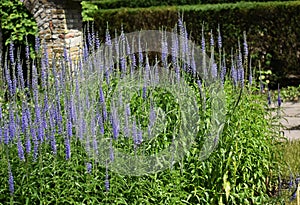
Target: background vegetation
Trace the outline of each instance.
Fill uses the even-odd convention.
[[[94,13],[95,24],[96,28],[99,32],[100,36],[104,36],[106,26],[108,21],[110,30],[120,29],[122,25],[125,32],[130,32],[142,29],[157,29],[163,26],[169,29],[175,24],[178,17],[178,11],[182,12],[192,39],[197,43],[201,43],[201,34],[202,24],[204,21],[206,34],[210,34],[211,28],[216,28],[220,25],[224,39],[224,48],[228,54],[232,48],[237,46],[234,39],[243,38],[243,32],[247,32],[247,39],[252,59],[253,65],[258,71],[258,59],[261,63],[262,70],[271,70],[273,74],[271,77],[271,87],[276,89],[278,82],[281,86],[294,85],[298,85],[298,81],[294,83],[286,78],[291,74],[300,75],[300,64],[299,47],[300,29],[298,25],[300,21],[300,1],[293,2],[268,2],[264,3],[252,2],[242,2],[234,4],[201,5],[183,6],[166,6],[147,8],[142,9],[138,8],[108,9],[106,10],[100,9]],[[216,37],[216,29],[212,31]],[[143,19],[143,21],[137,21],[137,19]]]

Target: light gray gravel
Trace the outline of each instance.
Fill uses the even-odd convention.
[[[285,135],[287,139],[292,140],[300,139],[300,103],[297,103],[287,102],[282,104],[282,110],[281,115],[282,117],[281,122],[286,128],[282,131],[284,131],[284,137]]]

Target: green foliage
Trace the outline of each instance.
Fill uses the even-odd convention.
[[[290,174],[297,176],[299,176],[300,172],[300,161],[294,156],[299,156],[300,154],[300,142],[299,140],[295,140],[293,141],[287,141],[282,143],[278,148],[279,149],[283,151],[283,162],[286,164],[283,164],[283,169],[282,173],[283,177],[284,178],[288,179],[290,176]]]
[[[98,9],[98,6],[90,2],[84,1],[81,2],[82,8],[82,15],[83,21],[92,21],[95,19],[93,18],[95,11],[99,10]]]
[[[4,41],[5,45],[9,44],[11,40],[18,44],[23,44],[24,46],[24,42],[25,36],[33,35],[34,37],[37,33],[37,25],[36,23],[29,12],[25,7],[21,1],[17,0],[1,0],[0,3],[0,17],[2,25],[1,24],[4,37],[6,37],[5,42]]]
[[[297,87],[293,86],[289,86],[281,89],[280,91],[280,95],[283,101],[286,102],[290,101],[294,102],[298,102],[300,99],[300,85]],[[276,98],[278,94],[278,93],[277,89],[273,94],[274,98]]]
[[[128,8],[142,8],[156,6],[169,6],[186,5],[207,4],[231,3],[241,2],[239,1],[241,0],[163,0],[165,1],[157,0],[99,0],[97,1],[93,1],[93,4],[98,6],[101,9],[107,9]],[[272,0],[258,0],[258,2],[265,2],[270,1]],[[248,2],[253,0],[246,0]],[[278,1],[282,1],[283,0],[276,0]],[[288,1],[289,0],[285,0],[283,1]]]
[[[105,36],[105,29],[108,21],[110,30],[120,29],[122,25],[125,32],[132,32],[137,30],[158,29],[162,26],[169,29],[174,26],[178,17],[178,12],[182,12],[185,20],[187,22],[187,28],[191,37],[196,43],[200,44],[201,40],[201,35],[202,23],[205,22],[206,35],[209,33],[211,28],[216,28],[220,25],[222,33],[225,51],[230,54],[231,48],[236,47],[238,37],[242,40],[244,31],[246,31],[249,50],[253,59],[252,64],[258,71],[258,60],[261,60],[262,70],[271,70],[273,74],[279,78],[284,78],[287,73],[292,74],[300,74],[300,61],[298,55],[297,47],[299,47],[300,30],[298,23],[300,20],[300,4],[298,0],[291,2],[267,2],[263,3],[255,2],[242,2],[234,4],[201,5],[187,6],[166,6],[147,8],[128,8],[104,10],[100,9],[95,14],[95,26],[99,32],[99,36]],[[213,30],[214,36],[217,36],[217,29]],[[144,19],[140,22],[138,19]]]
[[[72,156],[70,161],[65,161],[64,136],[56,136],[57,144],[57,156],[52,156],[50,144],[46,144],[40,147],[38,160],[34,162],[31,155],[26,155],[26,161],[22,162],[18,159],[17,146],[6,146],[0,143],[1,163],[5,165],[0,168],[0,181],[2,185],[0,189],[0,201],[9,203],[10,199],[17,203],[26,204],[46,203],[73,204],[79,203],[96,204],[266,204],[270,201],[269,197],[278,175],[278,153],[276,143],[278,139],[276,127],[272,127],[273,120],[266,119],[268,115],[265,109],[265,101],[264,96],[256,95],[245,89],[239,103],[234,112],[227,115],[225,128],[217,148],[208,159],[203,161],[199,160],[199,152],[202,147],[201,144],[195,144],[182,161],[176,163],[173,168],[154,174],[139,177],[123,176],[109,172],[110,180],[110,191],[106,192],[104,187],[105,173],[105,168],[92,160],[92,173],[88,174],[85,166],[89,159],[84,149],[85,144],[76,140],[72,140]],[[239,90],[233,87],[231,83],[227,81],[225,85],[227,111],[231,110],[236,105],[236,101],[239,97]],[[11,163],[15,184],[15,194],[10,197],[7,179],[7,164],[8,158]],[[160,101],[162,107],[174,104],[171,99]],[[137,108],[135,112],[143,112],[136,106],[140,101],[140,97],[135,97],[131,100],[138,102],[132,106]],[[156,96],[163,95],[168,99],[171,95],[158,90]],[[208,100],[210,97],[206,90]],[[211,104],[207,103],[208,109]]]

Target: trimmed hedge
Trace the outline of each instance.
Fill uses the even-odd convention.
[[[131,9],[127,8],[107,10],[100,10],[94,15],[96,29],[99,30],[100,36],[104,37],[106,28],[108,23],[111,34],[114,34],[115,29],[120,30],[122,24],[124,32],[131,32],[143,29],[158,29],[163,26],[170,30],[177,23],[178,13],[182,13],[187,26],[188,31],[194,41],[200,45],[202,23],[205,22],[206,33],[207,38],[211,28],[216,36],[218,24],[220,24],[223,42],[227,54],[230,54],[232,47],[236,47],[237,38],[242,39],[243,31],[246,31],[249,50],[254,61],[253,65],[257,65],[257,59],[262,59],[262,68],[271,70],[279,79],[285,77],[287,73],[300,75],[300,10],[300,1],[292,1],[290,2],[266,2],[262,3],[256,2],[244,2],[233,4],[201,5],[189,6],[173,6]]]
[[[163,0],[165,1],[157,0],[100,0],[98,1],[92,2],[97,5],[99,9],[106,9],[125,8],[123,7],[130,8],[144,8],[154,6],[169,6],[186,5],[207,4],[229,3],[233,3],[240,2],[240,0]],[[264,2],[271,1],[273,0],[257,0],[257,2]],[[248,2],[253,0],[244,0]],[[281,0],[276,0],[279,1],[283,1]],[[285,1],[289,1],[287,0],[282,0]]]

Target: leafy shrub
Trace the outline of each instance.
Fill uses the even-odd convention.
[[[299,11],[300,5],[298,1],[293,2],[268,2],[264,3],[254,2],[242,2],[234,4],[201,5],[185,6],[165,6],[149,8],[135,8],[137,9],[128,8],[105,10],[99,9],[94,18],[96,27],[99,32],[100,36],[104,36],[108,21],[110,30],[120,29],[122,25],[125,32],[130,32],[138,30],[157,29],[163,26],[170,30],[178,17],[178,12],[182,12],[187,23],[187,28],[193,40],[197,43],[201,43],[201,35],[202,23],[205,22],[205,28],[206,34],[210,33],[210,28],[217,28],[218,24],[221,26],[222,34],[225,38],[224,47],[227,53],[230,53],[232,48],[237,46],[235,39],[239,38],[242,39],[244,30],[247,34],[249,48],[252,58],[252,65],[258,68],[258,60],[261,61],[262,70],[271,70],[273,74],[277,76],[281,85],[285,82],[285,78],[286,74],[300,74],[299,66],[300,62],[298,47],[299,47],[299,35],[300,33],[298,23],[300,19]],[[271,86],[276,87],[278,82]],[[137,19],[143,19],[143,21],[137,21]],[[215,31],[213,36],[217,36]]]
[[[26,44],[20,44],[25,41],[24,40],[26,36],[35,36],[37,33],[37,25],[32,16],[29,12],[24,6],[22,2],[18,0],[1,0],[0,7],[0,18],[3,35],[3,37],[5,40],[5,45],[8,45],[12,40],[15,44],[19,44],[24,46]]]
[[[147,0],[149,1],[143,0],[97,0],[99,1],[94,1],[93,4],[98,6],[100,10],[101,9],[116,9],[125,7],[128,8],[142,8],[156,6],[169,6],[186,5],[207,4],[212,4],[229,3],[233,3],[242,2],[239,0],[166,0],[162,1],[154,0]],[[256,2],[266,2],[271,0],[260,0]],[[251,2],[251,0],[247,0],[247,2]],[[286,1],[288,0],[283,0]]]

